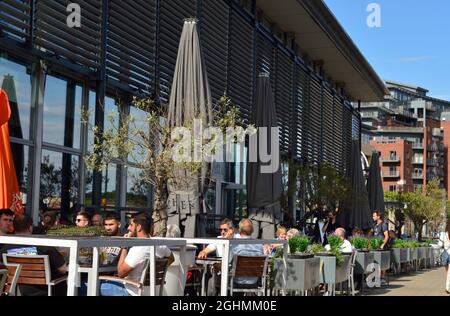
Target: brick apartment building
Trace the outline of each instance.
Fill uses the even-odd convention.
[[[412,167],[414,153],[413,148],[413,143],[406,140],[372,140],[369,144],[379,152],[380,156],[381,169],[383,181],[383,188],[385,192],[390,191],[409,191],[413,190],[413,179],[424,178],[423,173],[416,172]]]
[[[385,83],[392,94],[384,102],[372,103],[362,103],[361,109],[364,128],[362,138],[363,142],[368,142],[373,149],[381,153],[383,176],[383,186],[385,191],[411,191],[423,187],[429,181],[435,178],[440,179],[442,186],[449,190],[449,179],[448,152],[450,145],[450,102],[427,96],[428,90],[418,87],[389,81]]]

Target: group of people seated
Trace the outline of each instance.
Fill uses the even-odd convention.
[[[102,250],[107,251],[116,256],[117,272],[118,277],[133,280],[139,280],[142,272],[146,264],[146,260],[150,257],[150,247],[136,247],[128,248],[107,248]],[[2,261],[2,253],[9,254],[48,255],[50,266],[52,279],[57,279],[67,273],[67,265],[62,254],[54,247],[10,245],[0,244],[0,264]],[[0,236],[12,234],[19,236],[29,236],[33,234],[33,220],[27,215],[19,215],[15,216],[10,210],[0,210]],[[127,232],[123,237],[146,238],[150,238],[152,222],[151,215],[147,213],[139,213],[131,217]],[[136,296],[138,292],[136,287],[132,285],[125,285],[121,282],[109,281],[102,281],[100,284],[100,296]],[[103,225],[106,231],[109,236],[120,236],[120,229],[121,225],[119,216],[114,213],[106,214]],[[38,285],[19,285],[19,291],[22,296],[47,296],[47,287]],[[170,249],[165,246],[157,246],[155,252],[156,258],[168,258],[169,265],[174,261],[174,257]],[[76,219],[77,226],[82,227],[89,225],[89,218],[84,216],[86,214],[78,213]],[[64,282],[53,290],[54,295],[65,295],[67,286]],[[86,284],[82,282],[79,294],[86,293]]]

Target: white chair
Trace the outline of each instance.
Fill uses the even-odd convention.
[[[348,287],[351,292],[351,296],[355,296],[355,292],[354,275],[354,270],[356,263],[357,255],[357,251],[353,251],[351,255],[349,268],[348,273]]]
[[[0,294],[5,292],[6,283],[8,278],[8,270],[0,268]]]
[[[146,263],[139,280],[132,280],[124,278],[115,277],[107,276],[100,276],[98,280],[111,281],[118,282],[124,285],[130,285],[135,287],[138,291],[138,296],[143,296],[145,292],[149,291],[150,282],[149,273],[147,273],[150,264],[150,260],[146,260]],[[155,271],[155,276],[156,286],[159,286],[159,296],[162,296],[168,264],[168,258],[162,259],[155,259],[156,266]]]
[[[32,256],[3,254],[3,260],[6,266],[13,264],[21,264],[20,274],[17,281],[17,285],[46,285],[48,289],[48,296],[52,296],[52,287],[67,280],[67,276],[65,276],[52,280],[49,259],[47,255],[34,255]]]
[[[21,270],[21,265],[17,264],[9,264],[7,265],[0,265],[0,269],[5,270],[8,272],[6,282],[3,287],[4,288],[0,287],[0,296],[15,296],[16,294],[16,288],[19,277]]]

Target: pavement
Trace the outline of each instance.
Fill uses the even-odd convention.
[[[423,270],[417,272],[403,273],[398,276],[390,276],[390,282],[389,286],[384,286],[381,288],[375,289],[365,288],[364,296],[450,296],[445,293],[445,282],[446,278],[445,273],[445,268],[441,267],[431,269]]]

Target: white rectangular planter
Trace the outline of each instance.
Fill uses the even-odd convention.
[[[368,270],[369,266],[374,263],[374,253],[368,252],[357,252],[357,255],[355,269],[355,273],[360,274],[365,274],[373,272]]]
[[[318,256],[323,264],[323,271],[321,271],[320,276],[321,283],[332,284],[336,284],[341,283],[349,279],[349,270],[351,262],[350,261],[351,255],[344,255],[344,261],[341,266],[337,266],[336,257],[332,256]]]
[[[397,264],[406,263],[407,261],[407,249],[401,248],[393,248],[391,254],[392,252],[392,257],[394,262]]]
[[[283,259],[276,259],[274,263],[274,289],[283,289],[295,291],[306,291],[314,288],[320,284],[320,259],[316,257],[315,258],[301,259],[287,259],[287,278],[286,287],[283,286]]]
[[[381,266],[380,267],[381,271],[385,271],[390,269],[391,252],[389,251],[375,251],[373,252],[374,256],[374,262]]]

